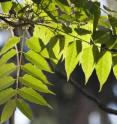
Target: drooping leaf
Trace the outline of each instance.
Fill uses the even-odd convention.
[[[22,69],[29,74],[39,79],[45,83],[46,84],[51,84],[47,79],[46,77],[40,69],[33,65],[29,63],[30,64],[24,64],[26,65],[22,66]]]
[[[7,102],[5,106],[3,109],[1,117],[1,123],[6,122],[12,115],[16,108],[16,101],[14,100],[10,100],[9,102],[8,100],[8,104]]]
[[[44,93],[48,93],[53,94],[53,92],[49,90],[47,86],[43,83],[41,82],[43,81],[39,80],[36,78],[30,75],[26,74],[24,76],[20,78],[20,82],[25,85],[39,91]]]
[[[117,78],[117,56],[114,56],[113,59],[113,71],[116,78]]]
[[[16,70],[16,65],[14,63],[10,63],[8,64],[3,64],[0,69],[0,77],[9,75],[10,74]]]
[[[6,89],[0,92],[0,105],[5,103],[6,102],[11,98],[16,95],[16,93],[14,89],[10,88],[9,88],[7,89]]]
[[[102,87],[106,81],[110,73],[112,64],[112,57],[110,52],[108,51],[107,51],[103,53],[100,53],[100,56],[96,64],[96,73],[99,80],[100,85],[100,89],[101,91]]]
[[[35,37],[32,37],[26,41],[26,45],[29,46],[27,47],[36,52],[40,52],[41,51],[41,47],[39,43],[39,38]]]
[[[14,47],[20,40],[20,38],[16,37],[10,37],[12,38],[8,38],[10,39],[6,42],[1,51],[0,54],[1,55],[8,51],[10,49]]]
[[[91,46],[89,47],[88,47],[84,49],[83,49],[81,57],[81,64],[83,71],[85,75],[85,83],[86,81],[86,84],[89,79],[94,69],[94,60],[93,51],[93,47]]]
[[[16,79],[14,79],[10,76],[6,76],[1,78],[0,79],[0,90],[2,90],[12,85],[13,83],[14,85],[15,80]]]
[[[31,121],[33,116],[32,114],[32,111],[28,104],[23,100],[22,99],[18,99],[17,102],[17,106],[21,112],[25,115],[27,116],[25,117],[28,117]]]
[[[3,12],[8,13],[12,6],[12,2],[10,1],[6,1],[8,2],[2,2],[1,5]]]
[[[31,50],[29,51],[25,54],[26,59],[30,61],[30,62],[34,64],[41,69],[49,72],[52,72],[50,67],[45,59],[40,55]]]
[[[73,71],[78,63],[79,59],[79,55],[81,51],[82,48],[81,43],[80,41],[73,41],[73,42],[69,44],[66,50],[66,54],[65,57],[66,55],[65,60],[65,67],[67,75],[67,79],[69,79],[70,76]]]
[[[46,106],[51,108],[51,107],[43,97],[37,92],[31,88],[28,88],[24,87],[18,90],[20,91],[18,92],[20,96],[29,101],[30,102],[41,105]]]
[[[0,60],[0,65],[4,64],[16,54],[16,50],[12,49],[9,51],[5,54],[4,54]]]

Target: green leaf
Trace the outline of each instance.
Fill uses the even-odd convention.
[[[95,43],[106,44],[109,42],[110,42],[110,33],[111,35],[110,31],[95,31],[94,36],[93,34],[94,41]]]
[[[47,28],[49,27],[39,25],[35,25],[33,36],[39,38],[43,41],[44,44],[47,44],[52,36],[54,35],[52,31],[50,30],[52,29]]]
[[[10,86],[14,84],[15,80],[16,79],[14,79],[10,76],[6,76],[1,78],[0,79],[0,90],[2,90],[9,87]]]
[[[114,17],[110,15],[108,15],[109,21],[112,27],[117,27],[117,21],[116,17]]]
[[[20,38],[16,37],[13,37],[9,38],[9,39],[5,44],[2,49],[0,53],[1,55],[8,51],[10,49],[14,47],[20,40]]]
[[[110,73],[112,64],[112,57],[110,52],[108,51],[107,51],[103,53],[100,53],[100,56],[96,64],[96,73],[100,83],[100,92],[102,88],[102,87],[106,81]]]
[[[89,44],[92,36],[93,30],[93,26],[92,22],[88,22],[88,23],[77,28],[75,28],[76,33],[77,31],[78,37],[79,38],[82,40],[83,40],[82,45],[83,45],[83,49],[90,46],[89,45],[88,42]],[[84,41],[85,41],[85,42],[84,43]]]
[[[24,76],[20,78],[20,82],[22,82],[22,84],[23,84],[34,89],[44,93],[49,93],[53,94],[53,92],[49,90],[47,86],[40,81],[42,80],[39,80],[36,78],[30,75],[26,74]]]
[[[10,1],[6,2],[1,3],[1,5],[3,12],[8,13],[12,6],[12,2]]]
[[[41,105],[46,106],[51,108],[51,107],[43,97],[37,92],[31,88],[28,88],[24,87],[20,89],[19,90],[19,95],[30,102]]]
[[[0,92],[0,105],[5,103],[6,102],[11,98],[16,95],[16,93],[14,89],[10,88],[9,88],[7,89],[6,89]]]
[[[94,60],[93,51],[93,47],[91,46],[89,47],[88,47],[84,49],[83,49],[81,57],[81,64],[83,71],[85,75],[85,83],[86,81],[86,84],[89,79],[94,69]]]
[[[93,26],[93,30],[96,31],[96,26],[97,28],[98,23],[101,13],[100,8],[99,10],[100,6],[100,3],[96,1],[95,3],[94,1],[93,7],[93,11],[94,19]]]
[[[33,116],[32,114],[32,111],[28,104],[23,100],[22,99],[18,99],[17,102],[17,106],[21,112],[25,115],[27,116],[25,117],[28,117],[31,121]]]
[[[69,79],[70,76],[73,71],[78,63],[79,59],[79,55],[81,51],[82,48],[81,43],[80,41],[73,41],[73,42],[69,44],[66,50],[65,61],[65,67],[67,75],[67,79]]]
[[[46,60],[40,55],[31,50],[29,51],[25,54],[26,59],[30,61],[30,62],[34,64],[42,70],[49,71],[47,72],[52,72],[51,69],[48,64]]]
[[[8,64],[3,64],[0,69],[0,77],[9,75],[10,74],[16,70],[16,65],[14,63],[10,63]]]
[[[36,52],[40,52],[41,51],[41,47],[39,43],[39,38],[35,37],[32,37],[26,41],[26,45],[29,46],[27,47]]]
[[[1,117],[1,123],[6,122],[12,115],[16,108],[16,101],[15,100],[12,100],[8,101],[8,102],[3,109]]]
[[[117,80],[117,56],[114,56],[113,59],[113,71],[116,78]]]
[[[50,57],[50,58],[54,59],[52,58],[59,60],[62,54],[62,52],[64,48],[65,43],[65,39],[63,35],[56,35],[52,37],[47,45],[48,52]]]
[[[16,54],[16,50],[12,49],[9,51],[5,54],[4,54],[0,60],[0,65],[4,64],[11,58]]]
[[[46,77],[40,69],[33,65],[29,63],[30,64],[24,64],[26,65],[22,66],[22,69],[29,74],[39,79],[45,83],[46,84],[51,84],[47,79]]]

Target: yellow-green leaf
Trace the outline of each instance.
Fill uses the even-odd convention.
[[[113,59],[113,71],[116,78],[117,80],[117,56],[114,56]]]
[[[12,6],[12,2],[10,1],[5,2],[1,3],[1,5],[3,12],[8,13]]]
[[[8,100],[8,104],[7,102],[5,106],[3,109],[1,117],[1,123],[6,122],[12,115],[16,108],[16,101],[14,100],[10,100],[9,102]]]
[[[3,64],[0,69],[0,77],[9,75],[10,74],[16,70],[16,65],[14,63],[10,63],[8,64]]]
[[[10,76],[6,76],[1,78],[0,79],[0,90],[2,90],[12,85],[13,83],[14,85],[15,79]]]
[[[44,93],[48,93],[53,94],[53,92],[49,90],[47,86],[43,83],[42,84],[41,80],[39,80],[36,78],[30,75],[26,74],[24,76],[20,78],[20,82],[22,82],[22,84],[23,84],[34,89]]]
[[[25,54],[26,59],[30,61],[30,62],[34,64],[42,70],[49,71],[47,72],[52,72],[50,67],[47,62],[45,58],[35,52],[31,50],[29,51]]]
[[[28,88],[24,87],[18,90],[20,91],[18,92],[20,96],[29,101],[30,102],[41,105],[50,107],[51,109],[51,107],[43,97],[37,92],[31,88]]]
[[[44,44],[47,44],[52,36],[53,36],[53,34],[52,30],[45,26],[37,25],[36,25],[34,29],[34,31],[33,36],[39,38],[43,41]]]
[[[107,51],[103,53],[100,53],[100,56],[96,64],[96,73],[100,83],[100,89],[101,91],[102,87],[106,81],[110,73],[112,64],[112,56],[110,52],[108,51]]]
[[[8,39],[8,40],[4,45],[0,53],[1,55],[8,51],[10,49],[14,47],[20,40],[20,38],[16,37],[12,37]]]
[[[14,89],[10,88],[3,90],[0,92],[0,105],[5,103],[6,102],[11,98],[16,95],[16,93]]]
[[[73,42],[69,44],[66,50],[65,61],[65,67],[67,75],[67,79],[69,79],[70,76],[73,71],[78,63],[79,59],[79,55],[81,51],[82,48],[81,43],[80,41],[73,41]]]
[[[29,46],[27,47],[36,52],[40,52],[41,51],[41,47],[39,43],[39,38],[35,37],[32,37],[26,41],[26,45]]]
[[[81,64],[83,71],[85,75],[85,83],[86,81],[86,84],[89,79],[94,69],[94,61],[93,48],[91,45],[90,47],[88,47],[84,49],[83,49],[81,57]]]
[[[17,106],[21,112],[25,115],[27,116],[25,117],[28,117],[31,121],[32,119],[32,115],[33,117],[32,112],[32,111],[28,104],[23,100],[22,99],[18,99],[17,102]]]
[[[0,60],[0,65],[4,64],[11,58],[16,54],[16,50],[12,49],[9,51],[5,54],[4,54]]]
[[[22,67],[23,70],[29,74],[39,79],[45,83],[46,84],[50,84],[51,86],[51,83],[49,82],[44,74],[40,69],[33,65],[29,63],[27,64],[26,64],[23,66]]]

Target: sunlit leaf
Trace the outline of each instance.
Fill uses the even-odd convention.
[[[0,79],[0,90],[2,90],[14,84],[15,80],[16,79],[14,79],[10,76],[6,76],[1,78]]]
[[[1,117],[1,123],[6,122],[12,115],[16,108],[16,101],[15,100],[12,100],[8,101],[8,102],[3,109]]]
[[[20,40],[20,38],[16,37],[12,37],[8,39],[8,40],[3,47],[0,53],[1,55],[8,51],[10,49],[14,47]]]
[[[30,102],[41,105],[50,107],[51,109],[51,107],[43,97],[37,92],[31,88],[28,88],[24,87],[20,89],[19,90],[19,95]]]
[[[5,2],[1,3],[1,5],[3,12],[8,13],[12,6],[12,2],[10,1]]]
[[[28,104],[23,100],[22,99],[18,99],[17,102],[17,106],[21,112],[25,115],[27,116],[25,117],[28,117],[31,121],[32,117],[32,111]]]
[[[3,64],[0,69],[0,77],[9,75],[10,74],[16,70],[16,65],[12,63],[8,63],[10,64]]]
[[[39,79],[45,83],[46,84],[51,84],[47,79],[43,72],[38,68],[35,66],[29,63],[30,64],[24,64],[26,65],[22,66],[22,69],[29,74]]]
[[[116,78],[117,78],[117,56],[114,56],[113,59],[113,71]]]
[[[34,89],[44,93],[49,93],[53,94],[53,92],[49,90],[47,86],[43,83],[41,82],[43,81],[39,80],[36,78],[30,75],[26,74],[24,76],[20,78],[20,82],[22,82],[22,84],[23,84]]]
[[[12,88],[7,88],[9,89],[6,89],[0,92],[0,105],[5,103],[6,102],[11,98],[16,95],[15,89],[14,91]]]
[[[93,51],[93,47],[91,46],[89,47],[88,47],[84,49],[83,49],[81,57],[81,63],[83,71],[85,75],[85,83],[86,81],[86,84],[89,79],[94,69],[94,60]]]
[[[32,37],[26,41],[26,44],[28,47],[29,48],[36,52],[40,52],[41,48],[40,44],[39,43],[39,38],[35,37]]]
[[[69,79],[70,76],[73,71],[78,63],[79,59],[79,53],[80,53],[82,48],[81,43],[80,41],[73,41],[73,42],[69,44],[66,50],[65,65],[65,67],[67,75],[67,79]]]
[[[97,63],[96,64],[96,73],[99,80],[100,85],[100,89],[101,91],[102,87],[106,81],[110,73],[112,64],[112,57],[110,52],[108,51],[107,51],[103,53],[100,53],[100,56]]]
[[[40,55],[31,50],[29,51],[25,54],[26,59],[30,61],[30,62],[34,64],[41,69],[46,71],[51,72],[51,69],[46,60]]]
[[[47,44],[52,36],[53,36],[53,33],[51,29],[45,26],[40,26],[42,25],[37,26],[36,24],[34,31],[33,36],[39,38],[43,41],[44,44]]]
[[[0,60],[0,65],[4,64],[16,54],[16,50],[12,49],[9,51],[5,54],[4,54]]]

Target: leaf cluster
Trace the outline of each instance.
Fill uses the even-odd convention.
[[[70,77],[77,65],[81,66],[85,76],[85,82],[87,83],[94,70],[95,70],[100,84],[100,91],[107,80],[112,68],[116,79],[117,77],[117,34],[116,36],[117,28],[117,19],[111,14],[116,12],[105,6],[102,10],[106,13],[106,16],[102,16],[101,13],[100,2],[93,2],[86,0],[64,0],[66,1],[58,0],[42,0],[38,1],[34,0],[26,0],[22,3],[15,1],[10,1],[1,1],[2,12],[0,15],[1,22],[0,23],[2,29],[6,28],[11,30],[12,35],[4,45],[0,52],[0,66],[1,64],[0,73],[0,104],[5,104],[2,114],[1,119],[1,123],[2,123],[9,119],[17,107],[30,119],[32,118],[32,112],[28,103],[29,102],[45,106],[52,108],[45,99],[42,95],[42,93],[47,94],[55,94],[47,87],[53,84],[48,81],[44,72],[53,73],[56,66],[59,61],[63,61],[65,64],[65,68],[68,81]],[[12,60],[16,57],[15,62]]]

